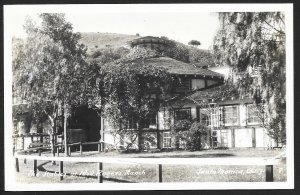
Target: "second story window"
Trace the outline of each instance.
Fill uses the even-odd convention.
[[[208,108],[204,108],[200,109],[200,121],[201,121],[203,125],[214,127],[218,127],[219,125],[219,112],[218,108],[217,108],[215,103],[211,103],[206,107]]]
[[[218,109],[214,107],[214,108],[211,109],[211,126],[214,127],[218,127],[219,125],[219,118]]]
[[[157,125],[157,117],[156,113],[152,112],[150,113],[143,119],[142,120],[142,128],[156,129],[157,128],[156,123]]]
[[[175,87],[175,91],[177,92],[181,92],[190,91],[191,89],[191,80],[187,78],[181,78],[176,82]]]
[[[260,123],[259,114],[257,109],[255,105],[253,104],[248,104],[247,107],[247,124],[256,124]]]
[[[208,109],[200,109],[200,120],[202,124],[206,126],[210,126],[211,124],[211,114]]]
[[[234,125],[238,125],[239,123],[239,117],[238,106],[224,106],[223,110],[224,122],[225,126]]]
[[[181,108],[183,109],[179,109],[175,111],[175,121],[177,121],[186,120],[191,121],[191,108]]]
[[[132,117],[127,121],[126,128],[126,129],[131,130],[137,129],[137,122],[134,117]]]

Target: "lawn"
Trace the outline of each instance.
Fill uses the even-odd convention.
[[[265,182],[265,166],[217,166],[209,165],[205,166],[191,165],[163,165],[163,182],[240,182]],[[20,159],[20,170],[16,177],[18,182],[31,183],[97,183],[97,163],[84,163],[64,162],[64,171],[66,174],[63,181],[59,181],[59,177],[56,173],[59,169],[59,165],[54,165],[49,161],[38,161],[38,174],[35,178],[32,173],[33,169],[33,162],[28,160],[26,164]],[[180,151],[153,153],[146,152],[142,153],[130,153],[108,152],[99,153],[97,152],[87,152],[83,153],[83,157],[115,157],[138,158],[187,158],[211,158],[216,157],[229,158],[250,157],[273,157],[278,155],[283,151],[279,150],[260,150],[250,149],[248,150],[209,150],[192,152],[188,151]],[[116,164],[104,163],[103,167],[104,183],[119,182],[125,183],[150,182],[158,182],[158,165],[133,164]],[[280,164],[274,166],[274,181],[286,181],[286,164],[284,159]],[[74,152],[71,156],[80,156],[78,152]],[[51,155],[45,153],[42,155]]]

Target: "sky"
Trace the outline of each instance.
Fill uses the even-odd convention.
[[[206,49],[212,46],[214,36],[218,27],[218,19],[217,14],[207,13],[177,13],[173,12],[169,13],[149,13],[121,13],[119,14],[111,13],[92,15],[82,15],[74,14],[66,15],[67,20],[72,23],[75,31],[82,32],[106,32],[113,33],[130,34],[134,35],[138,33],[142,36],[164,36],[186,44],[191,40],[197,40],[201,42],[201,48]]]
[[[153,11],[149,12],[145,11],[146,12],[121,12],[83,13],[78,12],[66,13],[66,20],[72,23],[75,32],[91,32],[114,33],[135,35],[137,32],[142,36],[165,36],[169,38],[186,44],[191,40],[197,40],[201,42],[199,48],[208,49],[212,47],[214,36],[218,27],[218,17],[217,13],[201,12],[157,12]],[[26,16],[29,16],[39,23],[40,21],[37,13],[32,14],[24,12],[14,14],[13,20],[12,34],[17,37],[24,37],[26,34],[23,28]]]

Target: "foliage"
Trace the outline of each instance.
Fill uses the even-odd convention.
[[[144,149],[146,150],[150,150],[152,146],[153,147],[154,145],[154,148],[157,144],[157,137],[155,136],[156,132],[155,134],[151,133],[144,133],[143,135],[144,145]]]
[[[198,41],[196,40],[192,40],[188,42],[188,44],[194,46],[198,46],[202,44]]]
[[[203,149],[203,136],[207,136],[207,127],[200,122],[196,121],[180,120],[182,121],[177,121],[174,125],[173,132],[172,132],[175,137],[176,141],[175,146],[176,144],[176,148],[179,148],[180,143],[179,142],[181,141],[186,143],[185,149],[187,149],[193,151],[198,151],[202,149]]]
[[[93,104],[98,106],[102,112],[101,113],[105,118],[109,120],[114,129],[116,129],[117,133],[128,128],[128,121],[133,121],[139,131],[142,126],[142,120],[151,112],[157,112],[161,102],[158,96],[163,96],[169,92],[172,79],[170,75],[163,69],[159,69],[153,66],[145,65],[144,60],[151,57],[155,57],[156,55],[155,51],[144,49],[140,49],[136,48],[126,55],[117,60],[112,60],[106,63],[99,61],[91,65],[95,67],[89,77],[94,80],[90,80],[88,88],[95,90],[93,97],[98,97],[99,102],[95,99]],[[144,148],[139,144],[139,149]]]
[[[123,47],[115,48],[107,47],[109,48],[104,48],[96,50],[97,51],[92,52],[91,56],[90,56],[93,61],[95,61],[99,62],[103,64],[116,60],[117,60],[126,55],[129,53],[129,49]]]
[[[17,44],[16,52],[13,56],[13,93],[14,97],[19,97],[30,105],[33,112],[33,116],[36,120],[45,114],[50,120],[52,128],[51,135],[55,133],[56,128],[55,126],[56,120],[62,113],[62,105],[75,106],[83,103],[87,98],[85,95],[85,74],[87,66],[85,62],[86,52],[84,45],[78,43],[80,35],[73,32],[72,25],[65,20],[64,14],[40,14],[42,21],[40,26],[34,23],[31,19],[27,19],[25,26],[24,26],[27,33],[26,41],[22,44]]]
[[[169,45],[168,46],[164,51],[162,55],[167,56],[174,59],[188,63],[189,61],[189,51],[187,47],[183,44],[172,40],[170,40],[166,37],[160,37],[163,39],[169,41]]]
[[[181,61],[188,63],[190,63],[201,66],[206,65],[204,66],[212,67],[214,66],[214,62],[212,53],[210,51],[196,48],[197,47],[188,46],[173,40],[171,40],[166,37],[161,37],[162,39],[167,40],[169,41],[169,45],[166,49],[161,55],[165,56]]]
[[[285,114],[286,110],[285,85],[285,29],[284,14],[280,12],[268,12],[240,13],[237,12],[233,13],[219,13],[220,28],[214,40],[214,52],[216,63],[220,65],[228,65],[232,67],[233,77],[231,78],[232,82],[239,92],[240,95],[249,95],[253,97],[258,105],[258,107],[263,99],[266,105],[263,111],[267,115],[264,125],[269,131],[271,136],[285,144],[285,139],[280,139],[285,137]],[[271,133],[275,131],[279,133]]]
[[[50,114],[51,110],[53,113],[58,101],[68,104],[75,104],[80,102],[81,89],[84,82],[84,78],[81,74],[85,64],[84,60],[85,56],[85,49],[83,45],[77,45],[80,35],[72,33],[72,28],[70,23],[66,22],[63,14],[41,14],[41,18],[43,19],[42,26],[36,26],[32,21],[28,20],[25,26],[28,36],[22,50],[14,56],[13,62],[14,82],[14,90],[16,97],[20,96],[33,107],[35,113],[45,113]]]
[[[184,120],[179,120],[174,122],[173,128],[175,131],[186,130],[190,128],[191,126],[191,121],[186,119]]]
[[[207,50],[204,50],[193,47],[189,47],[189,62],[196,65],[196,66],[198,65],[200,67],[204,66],[204,65],[208,67],[213,67],[214,65],[214,61],[213,56],[211,52]]]

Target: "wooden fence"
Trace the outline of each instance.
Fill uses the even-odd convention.
[[[229,165],[250,165],[265,166],[266,174],[266,182],[273,182],[273,166],[278,163],[279,160],[274,158],[211,158],[150,158],[123,158],[101,157],[92,157],[94,158],[86,157],[55,157],[39,156],[27,155],[16,153],[15,158],[16,171],[19,172],[19,159],[24,159],[33,160],[34,164],[33,169],[35,177],[37,173],[37,165],[38,161],[54,161],[59,162],[59,176],[60,180],[64,180],[63,179],[64,162],[77,162],[94,163],[98,163],[97,169],[98,175],[98,182],[103,184],[103,163],[130,164],[153,164],[158,166],[158,182],[163,183],[163,165]]]

